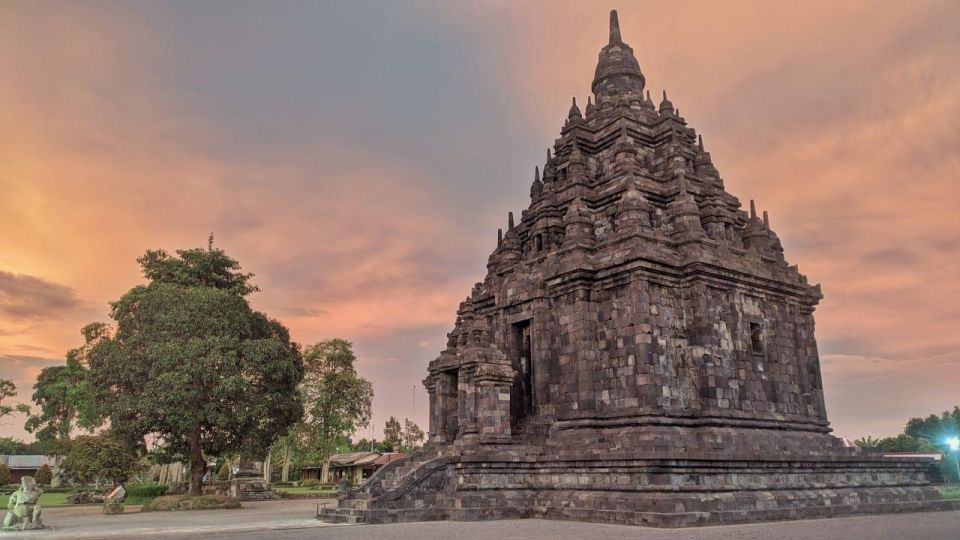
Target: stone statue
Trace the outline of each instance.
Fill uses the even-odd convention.
[[[8,511],[3,522],[4,530],[20,530],[41,529],[43,525],[40,519],[42,508],[37,502],[43,490],[37,487],[35,480],[32,476],[24,476],[21,481],[21,487],[9,496]]]
[[[106,515],[120,514],[124,512],[124,507],[123,502],[126,498],[126,489],[123,483],[121,483],[116,487],[105,497],[103,510]]]

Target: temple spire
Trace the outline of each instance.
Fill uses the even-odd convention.
[[[613,10],[610,14],[610,28],[609,43],[602,48],[599,55],[593,82],[591,88],[594,94],[596,107],[602,108],[609,102],[620,100],[642,102],[645,79],[631,47],[622,40],[617,11]]]
[[[582,118],[581,112],[576,102],[576,98],[574,96],[572,99],[572,104],[568,114],[568,120],[572,120]]]
[[[610,28],[609,43],[612,44],[618,43],[622,43],[622,39],[619,25],[618,14],[616,10],[611,10],[610,15]]]
[[[659,106],[659,110],[660,114],[674,114],[674,107],[672,102],[668,98],[665,90],[663,90],[663,97],[661,102]]]
[[[508,231],[513,229],[515,225],[514,222],[514,216],[512,211],[508,213]]]

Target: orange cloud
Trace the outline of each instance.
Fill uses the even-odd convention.
[[[441,347],[459,301],[484,273],[483,264],[496,236],[491,216],[524,206],[534,161],[557,135],[571,95],[587,95],[598,52],[607,37],[607,13],[589,2],[497,2],[412,7],[386,31],[398,43],[412,31],[430,38],[408,58],[461,47],[470,50],[467,88],[481,87],[484,104],[465,100],[446,121],[409,80],[382,81],[385,94],[406,90],[418,99],[422,120],[449,127],[449,140],[403,125],[382,125],[383,130],[438,150],[432,162],[364,140],[337,132],[343,125],[323,117],[313,133],[248,132],[208,109],[231,97],[205,102],[174,84],[185,63],[172,22],[160,23],[121,5],[58,4],[56,9],[22,2],[0,6],[0,70],[9,76],[0,81],[0,236],[0,275],[29,276],[62,292],[74,290],[70,307],[24,321],[0,309],[0,377],[12,377],[28,386],[35,370],[14,357],[50,363],[78,344],[83,323],[106,319],[108,304],[141,280],[135,260],[145,249],[201,246],[209,233],[250,271],[264,291],[251,299],[257,307],[287,322],[299,342],[340,335],[357,341],[362,367],[378,386],[377,414],[404,409],[428,359]],[[817,313],[830,415],[838,432],[848,436],[894,434],[908,417],[954,406],[960,362],[958,253],[960,149],[960,35],[955,30],[960,4],[945,0],[916,3],[826,2],[798,5],[753,1],[624,4],[618,7],[625,40],[633,46],[655,97],[664,87],[691,125],[701,131],[730,192],[767,210],[791,260],[827,294]],[[445,161],[463,161],[476,171],[514,170],[517,183],[457,184],[438,171]],[[373,105],[366,94],[346,103],[342,123]],[[270,44],[266,34],[256,48],[229,56],[243,68]],[[525,147],[501,149],[496,137],[530,137]],[[418,74],[429,90],[455,80]],[[484,130],[492,113],[510,122]],[[233,144],[245,136],[258,143],[237,151]],[[347,74],[330,72],[318,87]],[[875,395],[895,396],[882,408]]]

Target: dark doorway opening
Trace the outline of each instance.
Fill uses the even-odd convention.
[[[513,356],[512,360],[513,366],[517,373],[511,394],[511,419],[514,427],[523,418],[533,413],[534,405],[532,346],[530,320],[526,320],[511,325],[513,342]]]
[[[442,419],[444,430],[448,440],[452,440],[457,437],[459,426],[459,379],[457,371],[450,371],[442,374],[441,382],[442,382],[441,396],[442,412]]]

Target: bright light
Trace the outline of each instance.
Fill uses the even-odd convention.
[[[956,451],[960,450],[960,437],[954,437],[947,439],[947,443],[952,451]]]

